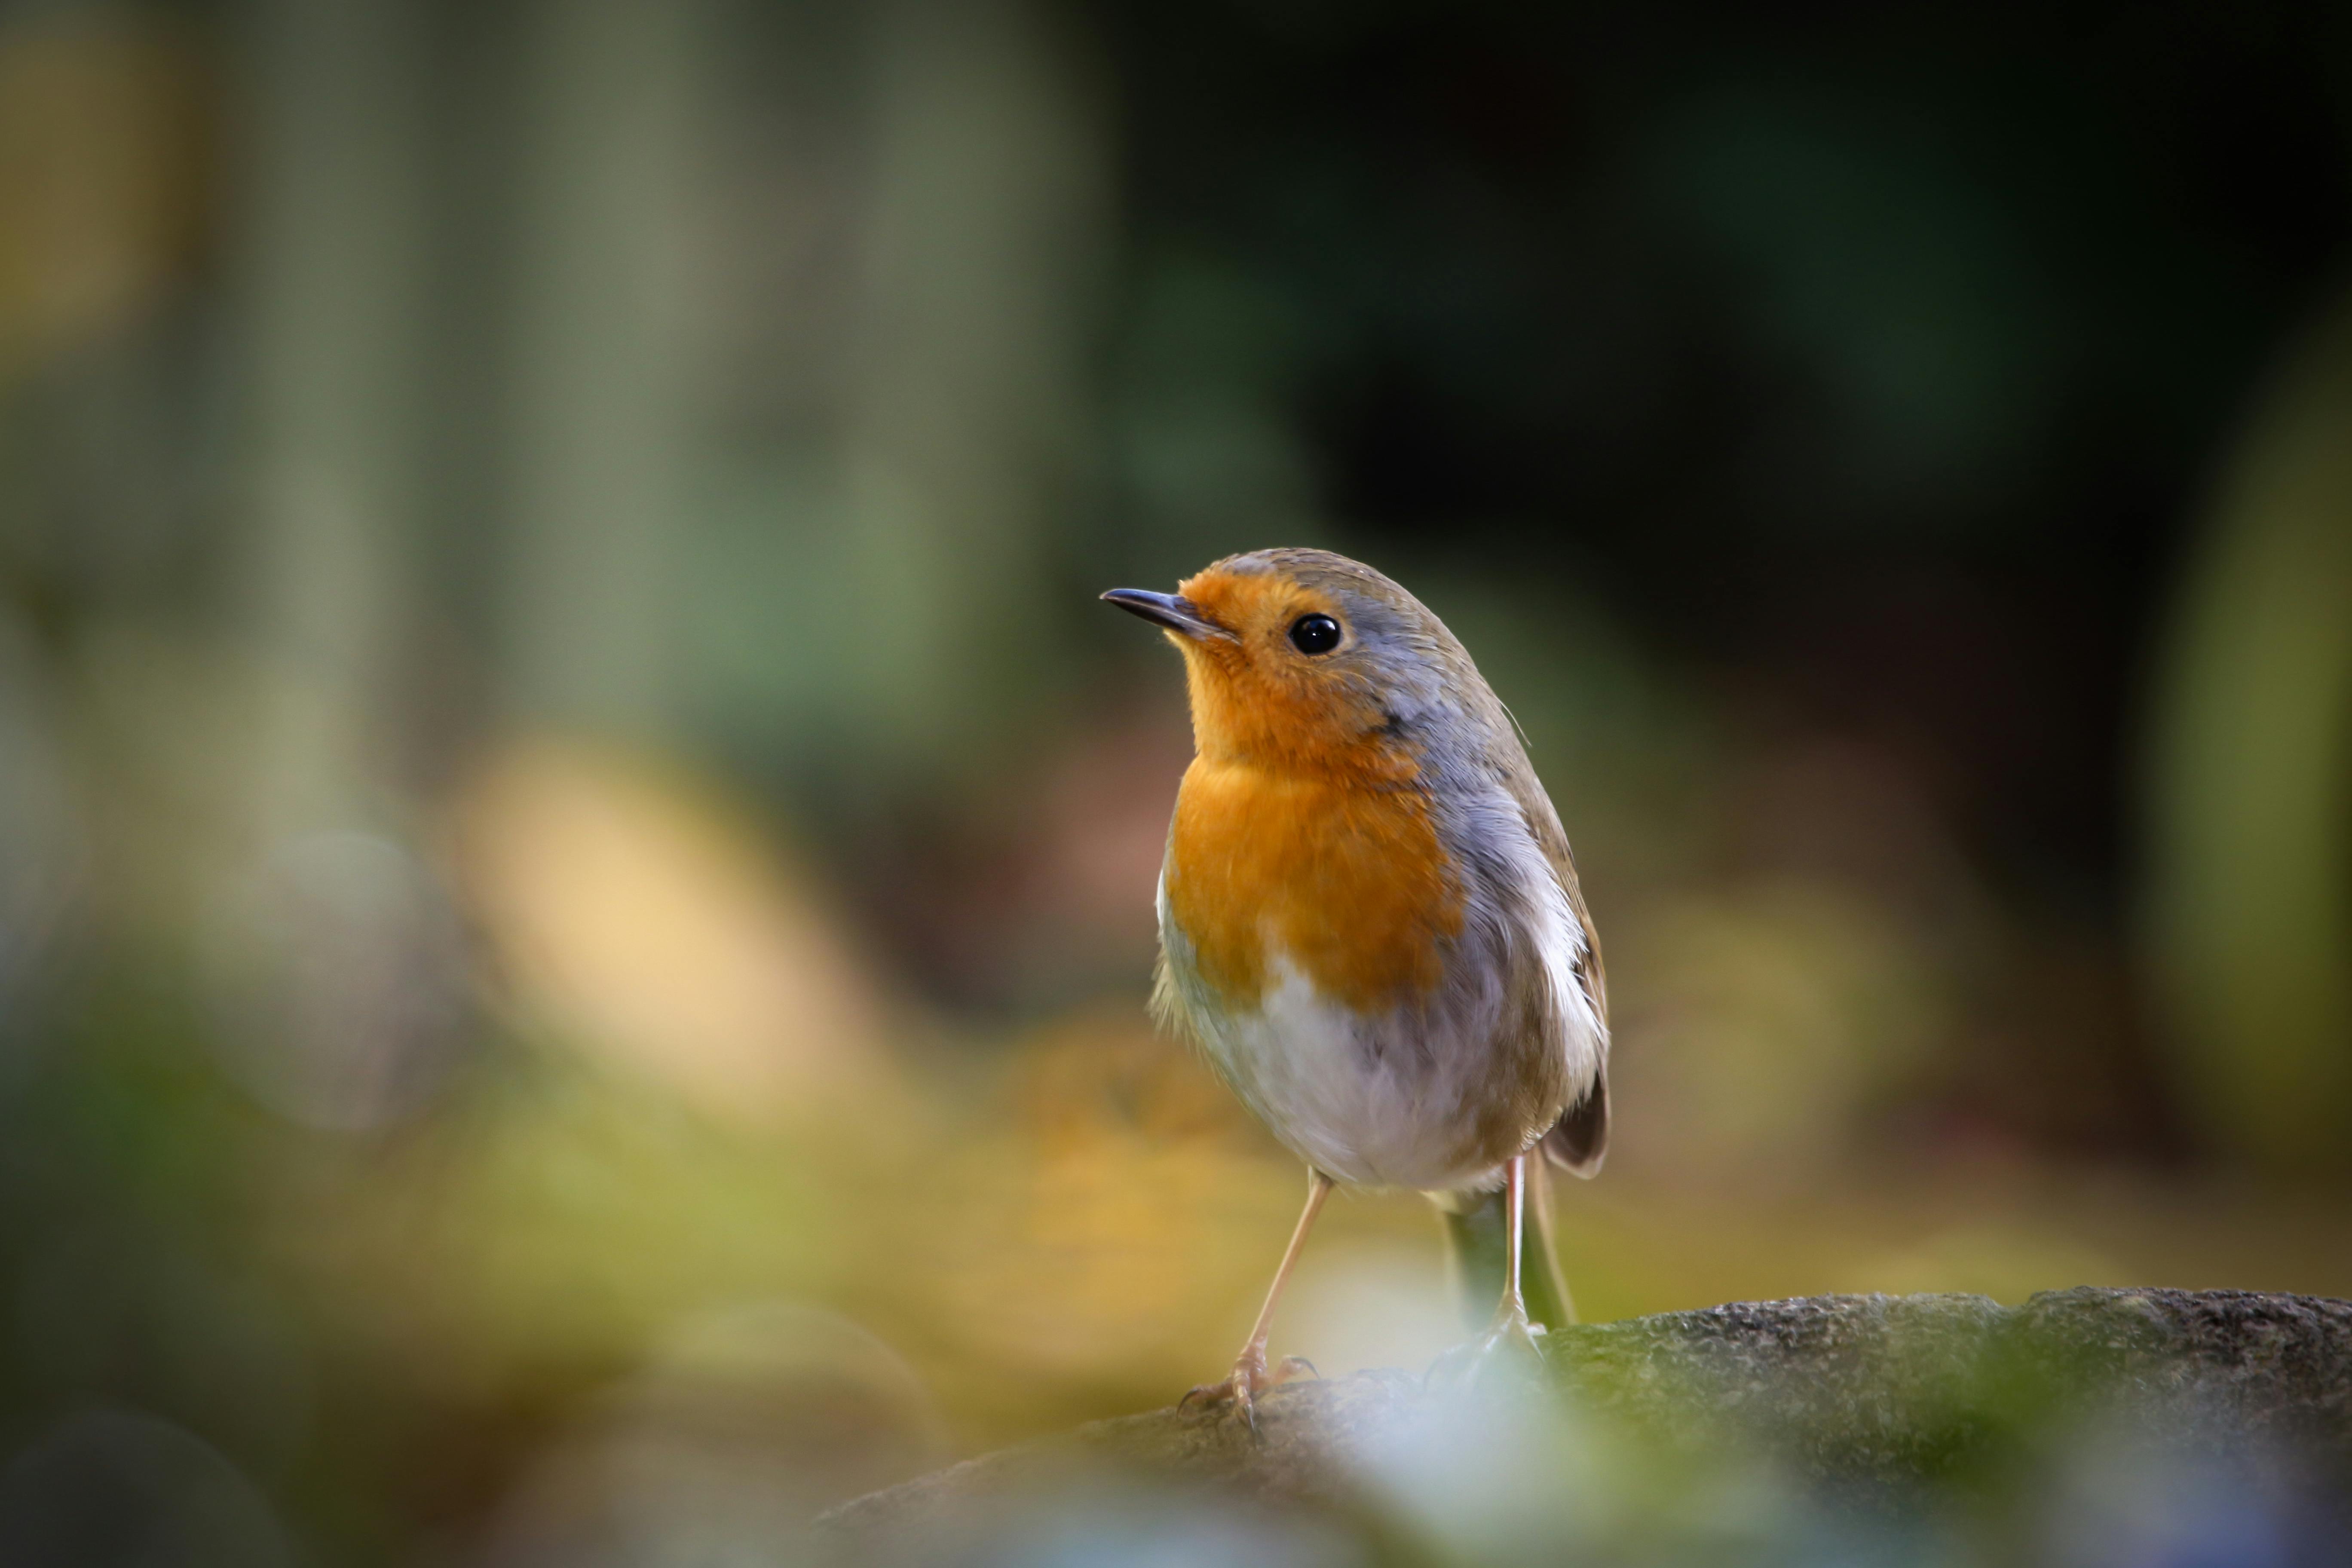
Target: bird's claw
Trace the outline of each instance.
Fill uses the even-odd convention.
[[[1188,1408],[1197,1401],[1205,1407],[1226,1405],[1255,1435],[1257,1430],[1255,1406],[1258,1396],[1303,1374],[1319,1378],[1319,1373],[1306,1357],[1287,1356],[1269,1369],[1263,1352],[1245,1352],[1236,1363],[1230,1377],[1219,1383],[1193,1387],[1180,1400],[1178,1409]]]
[[[1506,1303],[1486,1331],[1443,1353],[1432,1366],[1423,1382],[1431,1389],[1465,1389],[1475,1385],[1496,1367],[1509,1363],[1539,1369],[1543,1362],[1542,1342],[1546,1331],[1544,1325],[1529,1321],[1522,1305]]]

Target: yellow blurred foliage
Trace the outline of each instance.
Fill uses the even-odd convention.
[[[1229,1245],[1238,1227],[1255,1219],[1276,1235],[1303,1175],[1247,1119],[1188,1049],[1155,1035],[1141,1019],[1087,1012],[1026,1043],[1011,1068],[1004,1124],[960,1146],[942,1172],[941,1193],[954,1195],[959,1218],[940,1237],[944,1294],[974,1349],[1026,1367],[1101,1375],[1137,1357],[1164,1362],[1249,1291],[1268,1263],[1255,1250]]]
[[[517,743],[496,756],[461,802],[457,816],[461,871],[514,998],[526,1016],[561,1039],[662,1084],[709,1115],[759,1123],[810,1115],[851,1092],[889,1096],[883,1004],[861,963],[769,841],[678,773],[617,752],[540,741]]]
[[[1786,877],[1700,890],[1664,900],[1613,946],[1635,1030],[1622,1027],[1615,1068],[1629,1132],[1619,1163],[1666,1173],[1817,1174],[1840,1165],[1853,1146],[1858,1116],[1923,1060],[1947,1020],[1941,977],[1916,949],[1901,924],[1865,896],[1825,880]]]

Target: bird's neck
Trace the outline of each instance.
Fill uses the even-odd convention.
[[[1372,704],[1341,694],[1275,689],[1263,682],[1240,680],[1196,667],[1190,672],[1189,687],[1196,751],[1202,762],[1215,766],[1248,768],[1273,774],[1386,790],[1412,786],[1420,775],[1419,758],[1393,732]]]

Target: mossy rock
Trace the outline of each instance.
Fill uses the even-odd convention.
[[[1519,1439],[1572,1470],[1609,1465],[1612,1499],[1630,1489],[1687,1499],[1694,1476],[1763,1476],[1799,1509],[1859,1507],[1918,1517],[1964,1498],[1973,1518],[1993,1518],[2015,1497],[2037,1495],[2083,1451],[2129,1452],[2136,1465],[2255,1465],[2336,1496],[2352,1474],[2352,1302],[2256,1292],[2083,1289],[2040,1295],[2013,1309],[1979,1296],[1836,1296],[1738,1304],[1564,1330],[1548,1344],[1540,1382],[1528,1372],[1486,1375],[1511,1398],[1548,1407],[1574,1436]],[[1137,1488],[1364,1525],[1379,1542],[1398,1507],[1381,1489],[1400,1452],[1423,1469],[1447,1431],[1481,1442],[1508,1422],[1479,1415],[1446,1426],[1472,1395],[1430,1390],[1419,1374],[1385,1371],[1283,1387],[1261,1401],[1256,1432],[1215,1413],[1172,1408],[1094,1424],[1064,1436],[971,1461],[842,1506],[821,1521],[821,1536],[849,1559],[928,1560],[940,1545],[1107,1488]],[[1560,1478],[1561,1497],[1594,1486],[1590,1473]],[[1366,1560],[1417,1561],[1391,1542]],[[1543,1490],[1540,1468],[1511,1484]]]

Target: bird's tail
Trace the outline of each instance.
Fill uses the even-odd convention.
[[[1507,1206],[1504,1190],[1465,1191],[1433,1194],[1448,1244],[1449,1271],[1469,1325],[1475,1331],[1486,1328],[1500,1299],[1506,1282]],[[1552,1330],[1576,1323],[1573,1301],[1559,1269],[1550,1237],[1549,1176],[1539,1152],[1527,1160],[1527,1189],[1523,1205],[1521,1288],[1530,1320]]]

